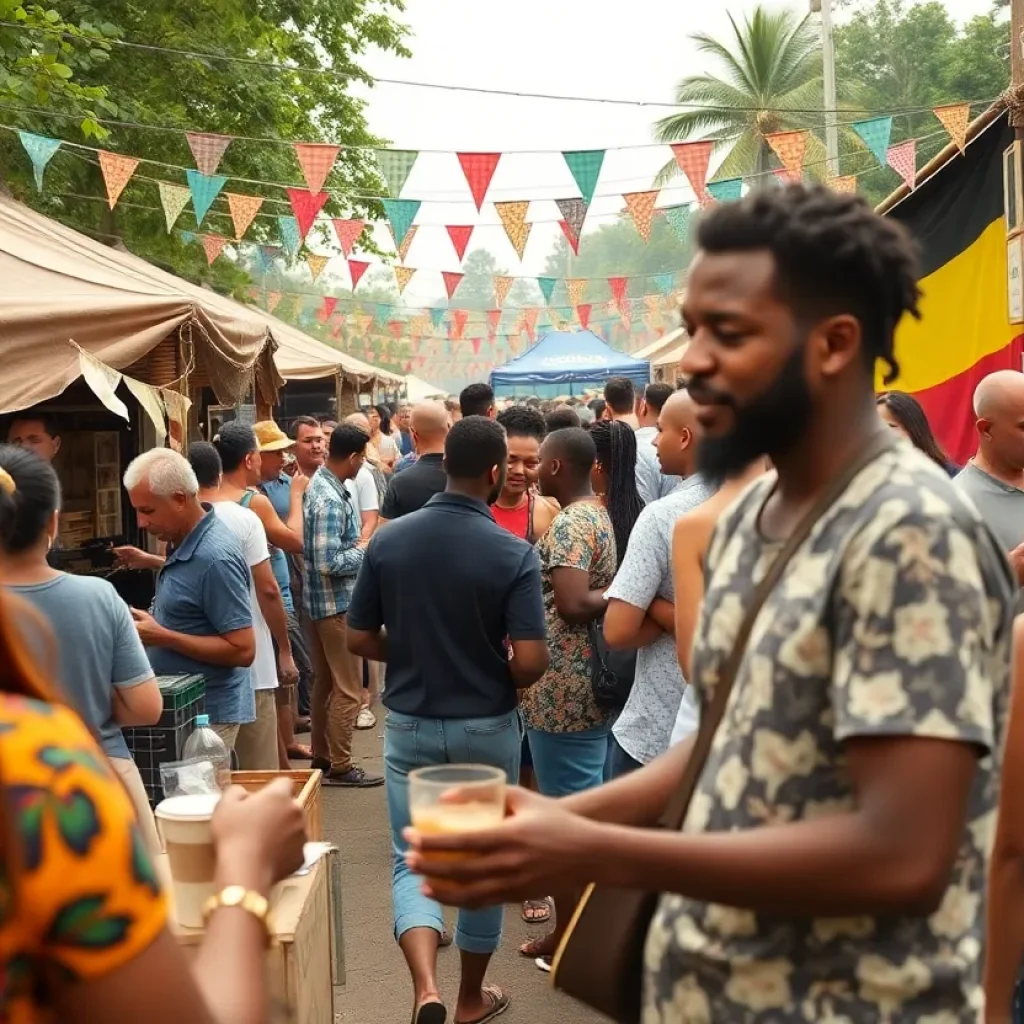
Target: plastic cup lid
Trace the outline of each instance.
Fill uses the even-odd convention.
[[[187,794],[170,797],[160,802],[155,809],[155,813],[158,817],[180,821],[205,821],[210,819],[222,794]]]

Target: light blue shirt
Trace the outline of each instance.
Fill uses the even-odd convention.
[[[260,490],[268,499],[282,522],[287,522],[291,506],[291,479],[281,473],[277,479],[263,482],[260,486]],[[283,601],[288,612],[294,613],[294,604],[291,588],[289,569],[286,554],[279,548],[271,547],[271,569],[281,591]]]
[[[653,442],[658,432],[657,427],[642,427],[635,431],[637,450],[636,473],[637,488],[643,503],[648,504],[672,494],[681,482],[681,477],[662,474],[661,468]]]

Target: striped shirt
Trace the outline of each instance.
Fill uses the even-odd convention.
[[[304,605],[311,619],[320,620],[345,613],[348,608],[357,573],[363,558],[363,549],[356,546],[360,536],[360,518],[344,485],[325,465],[313,477],[306,491],[304,503],[304,550],[305,570]]]

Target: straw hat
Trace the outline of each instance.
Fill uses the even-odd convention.
[[[285,434],[277,424],[271,420],[254,423],[253,429],[257,439],[259,450],[263,452],[270,452],[281,451],[293,447],[295,442]]]

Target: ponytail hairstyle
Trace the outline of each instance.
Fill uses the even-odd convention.
[[[50,525],[61,504],[60,486],[56,474],[51,465],[27,449],[10,445],[0,445],[0,550],[13,556],[27,551],[37,544]]]
[[[623,561],[631,532],[644,506],[637,489],[636,478],[637,446],[634,431],[628,424],[620,421],[598,421],[591,425],[589,432],[596,448],[597,460],[607,479],[605,505],[611,519],[615,535],[618,565]]]

